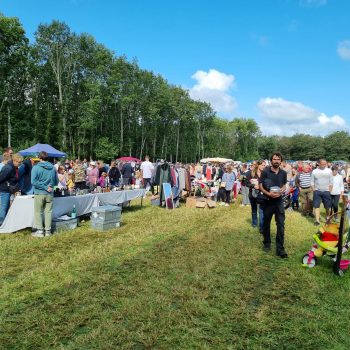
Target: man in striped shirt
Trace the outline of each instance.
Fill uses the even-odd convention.
[[[313,207],[312,203],[313,201],[313,190],[311,186],[311,168],[308,163],[304,163],[302,167],[302,171],[297,175],[296,180],[296,186],[299,187],[299,195],[302,207],[302,215],[307,216],[305,215],[313,216]]]

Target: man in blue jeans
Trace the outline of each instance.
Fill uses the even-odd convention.
[[[8,162],[2,169],[0,173],[0,227],[5,219],[5,218],[9,209],[11,195],[16,187],[17,186],[19,191],[18,180],[19,182],[18,168],[22,162],[23,158],[20,154],[14,154],[11,161]]]

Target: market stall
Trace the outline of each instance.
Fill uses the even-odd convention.
[[[61,197],[55,197],[53,203],[53,214],[52,218],[55,219],[63,215],[70,214],[75,205],[77,216],[79,216],[91,213],[92,208],[101,205],[117,205],[139,198],[145,197],[146,189],[135,189],[133,190],[117,191],[105,193],[93,193],[84,195]],[[33,194],[28,196],[17,196],[13,202],[1,227],[0,228],[0,233],[12,233],[33,226],[34,218],[34,198]]]
[[[47,153],[49,157],[56,158],[62,158],[66,156],[66,153],[60,151],[48,144],[41,144],[39,143],[35,145],[24,150],[19,151],[19,153],[23,156],[36,156],[41,152],[43,151]]]

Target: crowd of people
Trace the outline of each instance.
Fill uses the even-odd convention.
[[[204,180],[208,183],[219,184],[215,199],[222,205],[227,206],[237,201],[238,195],[241,195],[240,205],[251,207],[251,226],[258,228],[263,237],[264,249],[269,250],[271,245],[270,230],[271,219],[274,215],[277,227],[276,254],[282,257],[287,257],[284,247],[284,232],[285,206],[282,199],[288,197],[291,204],[291,210],[300,210],[301,215],[315,217],[314,225],[320,225],[320,205],[323,204],[327,216],[333,214],[333,219],[337,220],[339,200],[350,180],[350,167],[328,163],[324,158],[317,162],[300,162],[289,163],[284,161],[280,153],[274,153],[269,160],[256,160],[249,163],[234,162],[227,164],[212,163],[179,165],[185,168],[193,182]],[[15,193],[19,192],[24,195],[35,194],[35,224],[36,232],[32,234],[38,237],[49,236],[51,231],[52,200],[54,193],[61,195],[87,189],[91,190],[130,186],[149,189],[153,192],[157,166],[163,163],[162,159],[153,164],[147,155],[142,163],[113,161],[108,164],[102,161],[70,160],[50,162],[47,154],[43,151],[36,157],[24,159],[20,154],[14,154],[12,148],[6,148],[2,154],[0,166],[0,226],[3,222]],[[42,214],[46,220],[42,222]]]
[[[74,160],[56,161],[50,158],[46,152],[40,152],[38,156],[25,159],[18,153],[14,154],[12,148],[5,148],[0,160],[0,227],[3,223],[13,200],[17,194],[28,195],[34,195],[34,231],[32,235],[36,237],[51,236],[52,203],[54,195],[65,196],[81,190],[98,191],[115,187],[122,188],[126,186],[139,188],[144,185],[150,187],[152,173],[154,168],[148,157],[140,165],[133,162],[118,162],[113,159],[109,165],[101,161]]]

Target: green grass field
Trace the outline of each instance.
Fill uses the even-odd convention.
[[[140,209],[135,202],[133,208],[123,211],[121,228],[105,233],[93,232],[88,221],[74,231],[62,233],[46,239],[33,239],[28,231],[7,235],[0,235],[0,319],[0,349],[316,349],[349,349],[350,272],[341,279],[332,273],[330,262],[325,257],[315,269],[306,269],[301,266],[301,258],[311,246],[315,229],[312,221],[294,212],[286,212],[286,248],[290,258],[285,260],[276,257],[273,250],[267,254],[262,251],[261,234],[250,226],[250,208],[237,206],[209,209],[188,209],[184,206],[173,211],[147,205]]]

